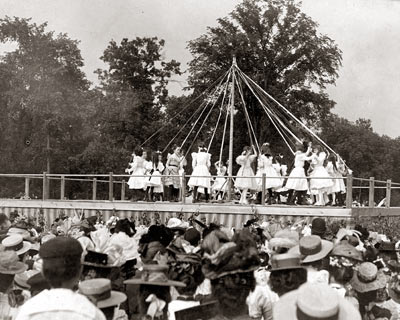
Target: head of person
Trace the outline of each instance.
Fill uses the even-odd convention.
[[[249,154],[253,153],[252,152],[252,148],[250,146],[246,146],[243,148],[243,152],[242,153],[246,155]]]
[[[272,256],[270,261],[271,265],[271,272],[269,282],[271,290],[278,294],[279,297],[291,291],[298,289],[301,285],[307,281],[307,270],[301,266],[300,261],[300,255],[287,253],[282,254],[276,254]]]
[[[149,151],[145,150],[144,149],[142,153],[142,157],[144,160],[148,160],[149,153],[150,155],[151,153]]]
[[[44,243],[40,248],[39,255],[43,261],[43,267],[42,272],[44,277],[48,282],[52,288],[59,288],[74,289],[78,282],[82,271],[81,258],[83,250],[81,244],[76,240],[72,238],[59,236]]]
[[[262,148],[260,150],[261,154],[268,156],[270,156],[272,153],[270,149],[270,147],[269,143],[265,143],[260,147]]]
[[[181,153],[181,149],[178,145],[174,145],[173,148],[172,148],[175,155],[180,156]]]
[[[135,234],[135,225],[133,221],[132,223],[129,219],[125,218],[126,219],[122,219],[118,220],[115,226],[114,233],[117,233],[122,232],[131,237]]]
[[[306,151],[304,149],[304,145],[302,143],[298,142],[295,144],[295,148],[296,152],[302,152]]]
[[[7,215],[3,213],[0,213],[0,230],[7,230],[11,225],[11,223]]]
[[[135,147],[134,153],[135,155],[141,157],[143,154],[143,149],[141,147],[137,147],[136,149]]]
[[[313,147],[313,151],[315,154],[319,154],[322,150],[321,146],[319,145],[314,145]]]

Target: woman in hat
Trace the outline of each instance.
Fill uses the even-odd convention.
[[[354,306],[346,300],[342,298],[331,288],[326,284],[315,284],[305,283],[298,289],[282,296],[280,300],[275,304],[273,312],[273,320],[292,320],[315,319],[355,320],[361,320],[360,314]]]
[[[292,248],[287,252],[297,254],[301,255],[301,262],[303,266],[307,269],[307,276],[308,282],[313,283],[322,283],[329,284],[329,272],[327,271],[329,267],[329,254],[333,248],[333,243],[329,241],[321,239],[320,237],[315,235],[305,236],[301,238],[298,245]]]
[[[204,188],[205,198],[207,202],[209,198],[209,190],[211,190],[211,176],[209,171],[211,164],[211,154],[207,152],[207,148],[203,145],[205,144],[200,142],[197,154],[196,152],[192,153],[192,165],[193,171],[191,176],[188,182],[188,186],[193,189],[193,203],[198,202],[198,188]]]
[[[153,318],[167,320],[168,318],[168,305],[171,300],[170,288],[171,286],[178,287],[185,287],[184,283],[177,281],[170,280],[167,275],[168,265],[152,264],[143,265],[143,271],[140,278],[135,278],[124,281],[125,285],[139,285],[138,296],[138,306],[139,316],[149,315]]]
[[[173,148],[173,153],[168,155],[166,165],[166,173],[164,181],[164,185],[168,188],[168,194],[169,192],[168,201],[178,201],[179,189],[181,185],[180,178],[180,171],[185,164],[185,160],[182,154],[180,146],[174,145]]]
[[[257,190],[257,184],[254,177],[254,172],[251,166],[257,157],[254,147],[253,148],[249,146],[245,146],[241,155],[236,158],[236,162],[241,166],[237,174],[237,177],[235,183],[235,187],[241,190],[240,204],[248,204],[247,197],[247,192],[250,190]]]
[[[15,300],[11,289],[15,275],[23,273],[27,270],[27,266],[19,260],[17,254],[11,250],[9,250],[0,252],[0,319],[14,319],[18,311],[18,305]],[[13,303],[9,303],[13,301]]]
[[[303,144],[299,143],[296,145],[296,149],[294,163],[294,167],[290,173],[287,181],[285,187],[289,190],[291,195],[287,200],[287,204],[294,204],[294,200],[297,196],[298,199],[297,204],[305,204],[305,200],[306,194],[309,188],[304,169],[305,162],[311,160],[312,158],[310,154],[312,150],[310,145],[305,153]]]
[[[206,278],[211,279],[212,293],[213,298],[217,299],[219,303],[219,314],[214,319],[220,319],[220,317],[227,317],[230,319],[251,319],[248,312],[247,301],[250,292],[255,289],[255,279],[253,271],[259,268],[260,261],[256,244],[252,236],[248,230],[243,230],[235,234],[233,239],[231,240],[220,231],[216,230],[209,234],[204,240],[202,247],[204,251],[203,262],[203,272]]]

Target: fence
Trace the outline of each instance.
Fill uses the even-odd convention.
[[[59,199],[66,200],[66,184],[73,181],[90,183],[91,187],[91,200],[98,200],[97,193],[99,184],[108,184],[108,201],[116,201],[115,197],[118,193],[120,201],[126,200],[127,190],[127,182],[131,175],[123,174],[115,174],[111,172],[108,174],[49,174],[45,172],[41,174],[0,174],[0,178],[17,179],[24,179],[24,190],[22,198],[29,198],[32,181],[41,180],[42,188],[42,192],[41,196],[42,200],[49,200],[50,196],[49,187],[50,181],[59,181]],[[376,196],[384,197],[384,207],[391,208],[392,191],[400,189],[400,183],[394,183],[390,180],[383,181],[374,179],[374,177],[367,178],[359,178],[349,175],[344,178],[346,185],[346,207],[350,208],[354,206],[358,206],[362,199],[367,194],[368,202],[366,206],[372,208],[376,206]],[[185,203],[186,188],[187,180],[190,176],[183,174],[179,176],[171,176],[180,178],[180,193],[179,200]],[[262,203],[265,203],[266,195],[265,188],[267,179],[286,179],[289,177],[268,177],[264,174],[256,179],[261,179]],[[233,181],[238,176],[227,176],[223,177]],[[292,177],[289,179],[310,179],[310,177]],[[242,176],[239,178],[254,178],[254,176]],[[358,196],[354,196],[356,191],[360,192]],[[210,176],[213,178],[221,178],[220,176]],[[150,177],[148,176],[135,176],[138,177]],[[327,179],[325,178],[312,178],[315,179]],[[341,179],[343,178],[329,178],[332,179]],[[118,186],[118,192],[115,191]]]

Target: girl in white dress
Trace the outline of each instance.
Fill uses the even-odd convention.
[[[213,192],[217,193],[216,194],[216,200],[221,199],[222,201],[223,194],[226,192],[227,188],[227,180],[225,177],[227,171],[227,167],[223,165],[223,161],[217,161],[214,165],[217,171],[217,177],[216,177],[212,187]]]
[[[161,200],[162,198],[163,189],[162,174],[165,168],[162,162],[162,156],[160,160],[160,153],[158,152],[153,152],[152,154],[152,158],[150,172],[151,176],[147,182],[146,196],[146,200],[154,202],[154,194],[161,195]]]
[[[167,200],[174,201],[178,201],[179,189],[181,185],[180,177],[181,171],[185,163],[184,158],[181,153],[181,148],[175,145],[173,148],[173,154],[169,154],[167,158],[166,167],[165,171],[164,184],[167,188],[168,192]]]
[[[294,167],[288,177],[285,188],[289,190],[293,190],[292,196],[288,200],[287,204],[293,204],[293,200],[298,196],[298,203],[301,204],[305,197],[308,190],[308,184],[305,173],[304,169],[304,165],[306,161],[310,161],[313,157],[309,156],[312,150],[310,145],[305,153],[303,144],[299,143],[296,146],[295,158],[294,163]]]
[[[129,167],[126,171],[131,175],[127,183],[130,189],[134,190],[134,200],[142,199],[143,195],[143,191],[146,187],[146,176],[145,178],[146,170],[146,159],[147,154],[143,149],[139,148],[134,151],[133,161],[129,165]]]
[[[241,167],[237,173],[237,177],[235,183],[235,187],[241,190],[240,204],[248,204],[247,197],[247,190],[257,190],[258,188],[251,165],[257,157],[257,156],[250,146],[245,146],[241,155],[236,158],[236,161]]]
[[[208,192],[211,187],[211,175],[209,169],[211,165],[211,154],[207,153],[207,148],[202,144],[201,143],[197,153],[192,153],[192,165],[193,171],[191,176],[188,182],[188,186],[193,189],[193,203],[198,202],[198,188],[200,187],[204,189],[206,201],[208,201],[209,197],[209,193]]]
[[[321,151],[321,146],[315,146],[313,152],[312,159],[314,166],[314,168],[310,175],[310,188],[312,192],[316,192],[317,202],[314,204],[321,206],[325,205],[326,202],[324,196],[327,192],[332,186],[333,182],[328,172],[324,166],[324,163],[327,156],[325,152]],[[327,178],[325,179],[314,179],[316,178]]]

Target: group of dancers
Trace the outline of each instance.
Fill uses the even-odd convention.
[[[233,182],[236,191],[240,196],[239,204],[249,204],[248,195],[252,194],[256,203],[261,204],[262,200],[263,186],[267,197],[267,204],[282,203],[282,196],[286,198],[286,204],[293,205],[343,205],[346,191],[343,177],[346,173],[346,165],[340,157],[324,150],[318,145],[314,146],[310,143],[297,143],[292,165],[286,164],[281,154],[274,156],[268,143],[261,145],[258,153],[255,147],[246,146],[241,154],[236,158],[236,162],[240,167]],[[139,148],[132,154],[132,160],[126,170],[131,176],[128,182],[129,188],[135,191],[137,200],[155,201],[159,200],[178,201],[184,172],[187,162],[180,147],[174,146],[172,152],[168,156],[164,167],[162,154],[158,152],[149,153]],[[192,193],[192,202],[198,202],[202,197],[207,201],[212,197],[217,200],[225,199],[229,185],[226,175],[229,162],[225,164],[221,161],[214,162],[217,176],[213,179],[210,172],[211,166],[211,155],[201,141],[198,145],[198,151],[191,154],[193,171],[187,183]],[[289,176],[285,176],[289,170]]]

